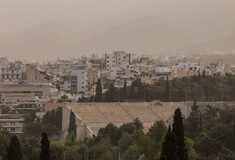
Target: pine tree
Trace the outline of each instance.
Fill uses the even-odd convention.
[[[139,130],[143,130],[144,126],[143,128],[143,123],[141,122],[139,118],[135,118],[133,122],[132,123],[134,127],[134,129]]]
[[[41,139],[42,137],[41,142],[41,149],[40,156],[40,160],[50,160],[50,142],[49,142],[47,134],[44,132],[43,134],[42,132]]]
[[[4,160],[22,160],[23,158],[23,156],[21,150],[21,146],[19,141],[17,137],[17,135],[16,137],[15,135],[11,137],[11,139],[9,147],[6,154],[3,159]]]
[[[76,134],[76,126],[75,115],[73,111],[71,109],[70,118],[70,119],[68,131],[69,133],[73,132],[75,136]]]
[[[178,155],[180,160],[188,160],[188,153],[186,147],[185,148],[184,134],[183,119],[181,114],[181,110],[179,109],[180,108],[176,109],[174,116],[173,128],[173,132],[176,137],[177,149],[177,155]]]
[[[169,84],[168,75],[167,78],[165,88],[165,102],[170,102],[170,88]]]
[[[174,134],[171,129],[171,127],[169,127],[167,132],[165,136],[165,140],[162,145],[162,151],[160,160],[179,160],[179,156],[178,158],[177,154],[176,150],[177,152],[176,138]]]
[[[101,102],[102,100],[102,87],[100,79],[98,79],[96,89],[95,101],[97,102]]]

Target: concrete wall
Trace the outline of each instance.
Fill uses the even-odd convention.
[[[66,137],[68,133],[69,124],[71,111],[70,108],[66,107],[64,103],[64,106],[62,108],[62,125],[61,140],[63,142],[65,142]]]
[[[64,106],[62,108],[62,128],[61,141],[65,143],[66,137],[68,134],[69,123],[70,123],[71,108],[67,107],[64,103]],[[89,136],[90,135],[90,131],[84,123],[79,119],[77,115],[75,117],[75,122],[77,127],[76,130],[76,139],[83,139]]]

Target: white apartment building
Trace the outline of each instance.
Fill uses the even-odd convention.
[[[88,86],[87,82],[88,78],[87,80],[87,74],[88,68],[85,64],[84,66],[75,66],[71,72],[71,92],[75,94],[77,94],[83,92],[85,93],[87,90],[87,86]]]
[[[186,61],[188,60],[184,60],[180,62],[179,62],[176,64],[172,66],[173,71],[174,70],[181,69],[185,68],[187,72],[190,71],[196,71],[200,68],[199,67],[198,63],[192,62]]]
[[[124,68],[132,63],[132,55],[131,53],[127,53],[124,51],[116,51],[112,54],[105,54],[105,66],[107,71],[109,71],[111,67],[124,67]]]

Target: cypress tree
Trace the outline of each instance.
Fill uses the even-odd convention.
[[[102,88],[100,79],[98,79],[96,89],[95,101],[97,102],[101,102],[102,100]]]
[[[235,80],[233,80],[233,99],[235,102]]]
[[[17,137],[17,135],[16,137],[15,135],[11,137],[10,145],[9,146],[6,154],[3,159],[4,160],[22,160],[23,158],[23,156],[21,150],[21,146],[19,141]]]
[[[135,98],[135,86],[134,85],[135,81],[133,81],[131,85],[130,94],[129,98],[132,100]]]
[[[206,76],[206,73],[204,68],[203,73],[203,78],[207,77]]]
[[[114,86],[113,84],[110,84],[109,90],[106,92],[105,97],[105,101],[108,102],[116,102],[118,100],[119,96],[118,94],[117,96],[117,91]]]
[[[167,78],[165,88],[165,102],[170,102],[170,88],[169,84],[168,75]]]
[[[50,160],[50,142],[49,142],[47,134],[44,132],[43,134],[42,132],[41,139],[42,137],[41,142],[41,149],[40,156],[40,160]]]
[[[75,136],[76,134],[76,126],[75,115],[73,111],[71,109],[70,118],[70,119],[68,131],[69,133],[73,132]]]
[[[128,99],[127,96],[127,87],[126,80],[124,80],[123,94],[123,99]]]
[[[169,127],[167,132],[165,136],[165,140],[162,144],[162,151],[160,160],[179,160],[179,156],[178,158],[177,153],[176,138],[174,134],[171,129],[171,127]]]
[[[143,90],[143,85],[140,79],[138,79],[138,99],[143,99],[143,93],[144,95]]]
[[[184,134],[183,119],[181,114],[181,110],[179,109],[180,108],[176,109],[174,116],[173,128],[173,132],[176,137],[177,151],[177,155],[179,156],[179,160],[188,160],[188,153],[186,147],[185,148]]]

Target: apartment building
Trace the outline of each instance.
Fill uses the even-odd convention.
[[[64,91],[68,91],[74,94],[83,93],[85,93],[87,91],[88,87],[88,77],[87,79],[88,66],[86,65],[80,65],[78,66],[74,66],[73,68],[67,77],[62,81],[60,85],[60,89]]]
[[[132,55],[131,53],[127,53],[124,51],[116,51],[112,54],[105,54],[105,65],[107,72],[108,70],[109,72],[110,68],[115,67],[125,67],[131,64],[132,62]]]
[[[5,81],[20,81],[22,78],[22,73],[26,71],[25,68],[18,63],[10,63],[9,65],[5,66],[0,66],[0,80]]]
[[[75,66],[73,70],[71,72],[71,89],[72,93],[77,94],[83,92],[84,94],[87,90],[87,72],[88,68],[85,64],[84,66]]]
[[[23,124],[24,122],[23,115],[17,114],[0,114],[0,129],[5,131],[9,131],[11,133],[18,134],[22,134],[23,132]]]

